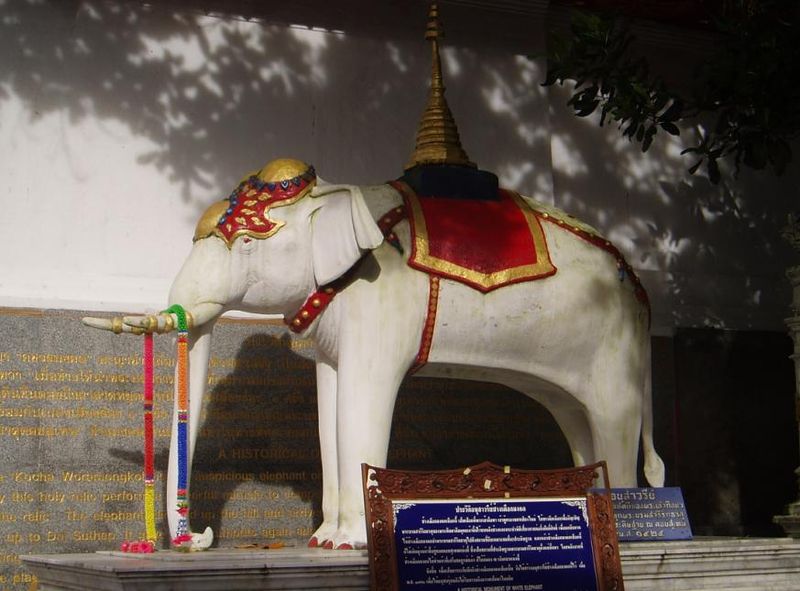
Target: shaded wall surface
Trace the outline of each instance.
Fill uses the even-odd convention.
[[[426,16],[425,1],[379,3],[353,0],[341,5],[312,0],[300,3],[188,1],[149,3],[90,0],[13,0],[0,5],[0,193],[7,217],[17,221],[0,234],[0,306],[143,311],[160,307],[188,249],[196,220],[210,203],[227,195],[243,176],[274,158],[293,156],[312,162],[323,179],[338,183],[374,184],[398,177],[412,152],[417,121],[424,107],[430,68],[430,51],[422,37]],[[480,9],[465,2],[441,3],[448,34],[442,56],[449,101],[468,155],[483,168],[497,173],[505,186],[557,206],[597,227],[620,248],[648,288],[653,304],[653,329],[662,335],[684,326],[779,330],[789,293],[782,274],[790,255],[779,234],[800,186],[796,165],[783,178],[726,172],[718,187],[701,175],[688,176],[681,149],[699,130],[685,128],[681,139],[659,133],[646,155],[612,126],[600,127],[596,118],[576,118],[566,103],[569,89],[541,86],[545,68],[541,55],[548,21],[555,19],[544,0],[514,13],[506,2]],[[674,29],[639,31],[642,43],[654,50],[654,69],[688,79],[696,56],[714,47]],[[36,228],[36,249],[27,249],[31,228]]]
[[[142,375],[140,338],[101,332],[83,327],[76,312],[2,309],[0,313],[0,459],[0,589],[27,589],[30,577],[19,564],[19,554],[115,550],[123,540],[143,537]],[[656,416],[656,444],[667,466],[667,485],[682,486],[694,532],[699,535],[778,535],[770,519],[794,498],[793,468],[797,465],[797,428],[792,419],[793,384],[788,337],[774,333],[739,333],[707,330],[681,332],[674,338],[654,338],[654,405]],[[272,543],[303,544],[321,521],[321,480],[313,362],[308,340],[290,340],[282,326],[272,322],[223,321],[216,327],[192,481],[191,510],[195,529],[212,526],[218,547]],[[560,431],[547,411],[526,397],[504,387],[484,383],[414,378],[404,384],[396,406],[388,466],[411,469],[454,469],[487,460],[523,469],[571,466],[570,452]],[[155,425],[159,546],[165,547],[168,534],[163,516],[174,363],[174,339],[168,336],[156,336]]]
[[[771,523],[771,516],[784,513],[784,506],[796,498],[796,476],[793,470],[798,466],[797,427],[794,397],[793,345],[787,334],[762,332],[741,332],[683,329],[674,338],[676,405],[676,441],[678,460],[673,477],[683,488],[695,531],[698,535],[781,535],[781,529]]]

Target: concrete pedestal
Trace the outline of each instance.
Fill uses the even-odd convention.
[[[113,552],[78,554],[22,556],[23,563],[38,577],[40,591],[93,590],[160,591],[190,589],[194,591],[285,589],[369,589],[368,559],[365,551],[330,551],[300,548],[263,551],[220,549],[194,554],[167,552],[138,556]],[[767,539],[707,538],[684,542],[621,543],[621,556],[626,591],[690,591],[710,589],[752,591],[800,591],[800,541],[787,538]]]
[[[782,527],[785,533],[790,537],[800,539],[800,499],[788,505],[786,509],[787,514],[774,516],[773,521]],[[800,468],[794,471],[798,478],[798,488],[800,488]],[[798,410],[800,413],[800,402],[798,402]]]
[[[800,590],[800,541],[789,538],[752,539],[748,538],[701,538],[687,542],[661,542],[620,544],[624,581],[626,591],[690,591],[710,589],[746,591],[779,591]]]
[[[149,555],[135,555],[118,552],[99,552],[92,554],[74,554],[22,556],[23,563],[39,578],[38,591],[176,591],[181,590],[204,591],[225,591],[286,589],[309,590],[313,589],[362,590],[370,588],[367,551],[330,551],[321,549],[285,548],[278,550],[262,550],[214,549],[206,552],[188,553],[164,551]]]

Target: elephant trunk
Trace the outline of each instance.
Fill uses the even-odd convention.
[[[181,304],[186,311],[187,323],[190,330],[215,320],[224,310],[224,303],[230,303],[240,299],[241,294],[233,287],[236,283],[231,276],[229,264],[230,254],[226,246],[218,239],[208,239],[196,242],[190,255],[187,259],[173,283],[169,297],[170,304]],[[86,325],[120,334],[168,333],[177,329],[177,318],[175,314],[162,312],[152,315],[121,316],[110,319],[87,317],[82,320]]]
[[[228,248],[218,238],[197,241],[173,284],[169,297],[170,304],[180,304],[186,312],[189,355],[188,381],[189,385],[189,409],[179,409],[178,368],[176,363],[175,396],[167,481],[167,516],[172,540],[177,536],[182,515],[178,497],[179,472],[186,471],[186,491],[180,494],[188,494],[191,468],[206,386],[212,328],[229,303],[240,301],[245,285],[243,280],[237,281],[231,276]],[[93,327],[112,331],[118,334],[168,333],[179,328],[176,314],[163,312],[155,315],[131,316],[110,319],[84,318],[84,323]],[[209,527],[203,534],[192,533],[187,523],[187,531],[179,534],[191,533],[191,543],[179,536],[180,549],[199,550],[209,547],[214,537]],[[178,436],[181,410],[189,410],[188,439],[185,458],[178,456]]]

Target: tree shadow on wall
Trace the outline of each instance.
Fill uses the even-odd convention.
[[[293,97],[315,84],[315,64],[308,63],[308,45],[295,38],[289,30],[265,26],[256,28],[239,21],[227,22],[190,11],[165,10],[128,3],[64,1],[54,2],[17,1],[5,7],[0,33],[0,80],[4,81],[5,99],[14,94],[24,102],[30,122],[57,112],[73,124],[89,119],[122,124],[128,131],[147,140],[150,147],[135,156],[141,164],[153,166],[182,187],[182,197],[187,201],[194,194],[222,184],[230,186],[249,168],[274,152],[276,144],[284,153],[296,153],[302,145],[291,131],[291,122],[307,116],[293,111]],[[113,143],[113,125],[109,127],[109,141]]]
[[[412,148],[414,131],[424,104],[431,60],[422,37],[425,18],[424,1],[413,8],[393,2],[382,8],[356,2],[358,19],[317,1],[294,7],[258,5],[258,23],[234,15],[210,16],[190,7],[215,3],[169,2],[155,6],[129,2],[18,0],[4,3],[0,31],[0,106],[21,105],[16,121],[25,126],[49,117],[62,117],[61,135],[41,143],[42,153],[29,156],[45,162],[53,140],[69,152],[74,127],[87,123],[100,125],[109,147],[124,145],[133,136],[143,141],[125,147],[142,167],[153,167],[179,187],[180,197],[195,205],[192,222],[210,200],[225,195],[244,174],[276,157],[296,156],[314,163],[322,176],[336,182],[375,183],[399,176]],[[537,62],[514,56],[491,35],[466,46],[446,48],[442,54],[449,96],[466,149],[482,167],[499,173],[506,186],[549,200],[554,182],[558,206],[596,226],[626,253],[652,293],[658,325],[764,326],[763,317],[784,306],[789,297],[781,276],[790,254],[777,233],[791,207],[787,187],[800,185],[797,174],[781,183],[763,175],[747,175],[714,188],[703,178],[686,176],[687,161],[677,154],[679,146],[660,133],[646,157],[614,129],[600,129],[593,120],[577,120],[565,105],[567,95],[559,88],[540,89],[543,71]],[[344,33],[287,26],[287,22],[345,28]],[[550,148],[567,161],[551,174]],[[460,8],[447,5],[457,23]],[[541,42],[532,31],[531,48]]]
[[[556,205],[593,225],[620,248],[640,276],[652,299],[655,327],[698,326],[783,330],[782,319],[791,296],[783,273],[794,257],[780,233],[794,207],[794,196],[800,183],[800,170],[796,166],[783,177],[743,170],[736,179],[729,167],[717,187],[700,174],[691,177],[685,170],[692,163],[678,153],[693,131],[684,128],[681,140],[660,133],[647,154],[642,154],[638,145],[627,141],[613,125],[602,128],[592,118],[578,119],[564,106],[568,96],[564,89],[552,88],[553,109],[551,117],[555,150],[561,154],[561,164],[554,172]]]
[[[62,117],[62,129],[88,122],[100,124],[110,144],[119,144],[132,134],[144,142],[127,148],[140,165],[154,168],[180,187],[181,197],[201,210],[210,197],[224,196],[242,175],[274,158],[292,155],[313,162],[322,175],[337,181],[379,182],[399,176],[412,148],[417,119],[424,106],[430,63],[428,49],[422,38],[426,11],[420,10],[417,32],[411,41],[399,29],[393,38],[379,35],[394,23],[377,24],[348,19],[348,34],[316,31],[270,23],[271,11],[286,19],[284,8],[259,7],[266,14],[261,22],[247,22],[244,18],[208,16],[196,10],[178,6],[115,2],[19,0],[4,4],[0,28],[0,105],[18,102],[23,107],[18,120],[27,126],[47,117]],[[458,93],[467,98],[470,118],[462,117],[462,135],[480,146],[479,130],[495,118],[493,110],[475,89],[493,86],[501,79],[513,83],[520,74],[513,71],[495,72],[466,63],[450,94],[458,104]],[[491,164],[500,166],[504,156],[526,160],[533,141],[518,134],[516,120],[494,120],[491,130],[506,139],[492,154]],[[293,11],[299,22],[314,9],[311,5]],[[57,139],[69,151],[69,132]],[[458,63],[449,59],[451,73],[457,78]]]

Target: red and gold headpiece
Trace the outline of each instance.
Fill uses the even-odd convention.
[[[229,249],[238,236],[246,235],[259,240],[274,235],[286,222],[269,219],[269,210],[274,207],[286,206],[296,202],[307,194],[316,185],[316,175],[313,167],[301,161],[292,159],[280,159],[271,162],[258,172],[244,179],[228,198],[210,206],[203,215],[197,225],[194,237],[194,242],[213,235],[223,238]]]

